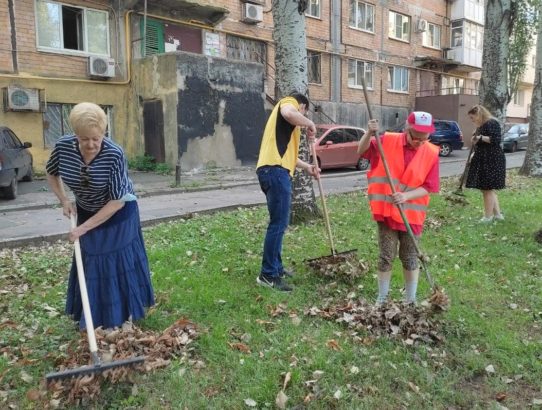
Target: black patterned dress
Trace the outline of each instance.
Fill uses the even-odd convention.
[[[506,170],[506,160],[505,155],[500,145],[502,136],[501,126],[498,121],[494,119],[490,119],[479,127],[476,131],[476,134],[490,137],[490,143],[479,141],[476,144],[474,154],[471,161],[466,183],[466,188],[474,188],[482,190],[496,190],[505,188]]]

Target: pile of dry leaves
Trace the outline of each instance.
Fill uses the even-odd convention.
[[[30,398],[39,401],[47,400],[47,403],[42,403],[44,407],[55,408],[64,403],[83,405],[99,396],[103,382],[114,383],[125,381],[130,381],[134,372],[148,372],[167,366],[174,357],[188,356],[191,350],[187,347],[197,336],[196,326],[188,320],[180,319],[160,334],[150,331],[144,331],[134,325],[126,323],[121,329],[105,332],[100,328],[96,330],[96,336],[100,357],[105,362],[120,360],[144,355],[145,360],[142,364],[132,367],[120,367],[107,370],[102,373],[82,376],[82,377],[51,381],[46,387],[50,393],[48,399],[45,391],[27,393],[36,396]],[[80,367],[91,363],[86,334],[83,334],[75,347],[68,350],[67,357],[62,357],[56,364],[58,371]]]
[[[347,325],[351,329],[365,331],[376,337],[389,337],[402,339],[408,345],[422,342],[430,344],[441,342],[444,337],[438,333],[441,322],[430,304],[426,302],[419,306],[407,305],[401,302],[391,301],[379,307],[373,305],[362,299],[356,301],[348,300],[345,304],[325,307],[321,309],[313,307],[305,311],[305,315],[318,316]]]
[[[313,271],[321,276],[335,280],[346,282],[352,282],[367,273],[369,269],[368,263],[357,259],[357,256],[355,252],[348,252],[340,254],[331,255],[309,260],[306,262]]]

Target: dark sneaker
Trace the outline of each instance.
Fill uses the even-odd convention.
[[[290,270],[283,269],[283,271],[278,275],[282,278],[287,277],[293,277],[294,275],[293,271],[288,271]]]
[[[257,283],[262,286],[267,286],[265,287],[273,288],[280,291],[289,292],[294,289],[284,281],[282,277],[270,277],[260,274],[257,278]]]

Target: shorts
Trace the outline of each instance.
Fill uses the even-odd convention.
[[[378,228],[379,257],[378,266],[378,270],[382,272],[388,272],[392,270],[392,265],[397,253],[399,247],[399,257],[405,270],[412,271],[418,269],[418,257],[415,244],[410,236],[407,232],[394,230],[389,227],[383,222],[377,222]],[[417,240],[420,236],[415,236]]]

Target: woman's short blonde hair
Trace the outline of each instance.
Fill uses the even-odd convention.
[[[469,115],[473,115],[480,119],[482,124],[489,120],[489,119],[493,118],[493,116],[489,110],[483,106],[479,104],[473,106],[468,112]]]
[[[72,128],[76,135],[79,135],[90,129],[95,128],[99,129],[103,135],[105,134],[107,126],[107,117],[102,108],[93,103],[87,102],[76,104],[71,111],[69,117],[69,121]]]

